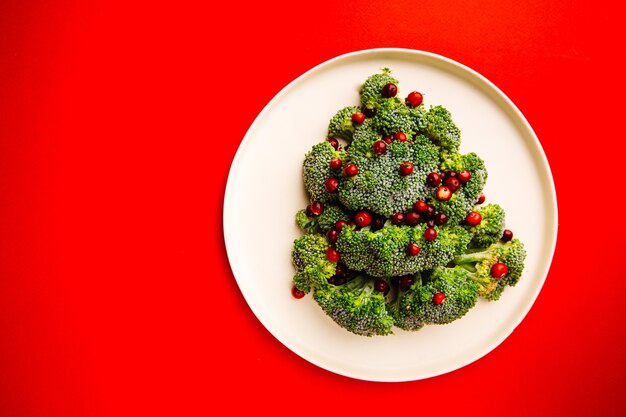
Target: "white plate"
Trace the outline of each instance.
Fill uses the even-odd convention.
[[[231,167],[224,201],[224,236],[232,271],[249,306],[264,326],[283,344],[306,360],[332,372],[359,379],[377,381],[403,381],[423,379],[455,370],[476,360],[491,351],[509,335],[529,311],[546,278],[556,243],[557,227],[556,194],[549,166],[538,139],[520,111],[497,87],[476,72],[454,61],[431,53],[402,49],[373,49],[342,55],[313,68],[292,82],[273,98],[256,119],[242,141]],[[297,301],[290,292],[294,270],[290,260],[293,240],[302,234],[295,225],[294,214],[308,203],[302,182],[301,167],[304,156],[311,146],[325,138],[329,119],[343,106],[359,103],[358,89],[368,76],[383,68],[388,66],[399,81],[400,97],[415,89],[424,94],[426,106],[439,104],[449,109],[462,132],[462,152],[476,151],[485,161],[490,176],[484,191],[488,202],[498,202],[507,212],[507,225],[525,244],[528,254],[524,275],[517,287],[507,288],[498,302],[482,301],[463,318],[447,325],[426,327],[417,332],[405,332],[397,328],[394,335],[369,338],[354,335],[340,328],[326,316],[309,295]]]

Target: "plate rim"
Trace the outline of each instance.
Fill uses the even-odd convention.
[[[373,48],[353,51],[336,56],[314,66],[292,80],[270,99],[251,124],[239,144],[230,166],[224,194],[222,221],[224,243],[230,267],[238,287],[250,309],[265,329],[284,346],[305,360],[323,369],[345,377],[374,382],[405,382],[425,379],[445,374],[464,367],[478,360],[493,351],[510,336],[524,319],[534,304],[545,283],[552,264],[558,238],[558,205],[556,189],[550,165],[542,145],[527,119],[509,97],[491,81],[475,70],[457,61],[439,54],[422,50],[406,48]],[[472,355],[464,361],[447,366],[442,366],[437,370],[412,378],[402,377],[398,378],[374,377],[344,370],[321,362],[300,351],[293,345],[286,343],[281,333],[262,317],[238,278],[233,258],[235,251],[234,244],[228,237],[233,222],[229,208],[234,197],[234,186],[236,173],[239,169],[245,150],[249,145],[254,132],[275,103],[310,76],[339,61],[357,58],[362,55],[373,55],[386,53],[406,55],[440,62],[474,78],[467,81],[481,83],[506,104],[508,110],[513,111],[517,122],[521,123],[538,151],[539,161],[550,179],[546,185],[550,198],[548,202],[553,209],[550,217],[546,217],[547,221],[546,230],[550,229],[550,240],[546,242],[549,252],[548,261],[540,268],[541,282],[533,289],[529,301],[519,313],[509,329],[496,338],[477,354]]]

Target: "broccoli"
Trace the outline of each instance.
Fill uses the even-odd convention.
[[[445,108],[441,106],[431,106],[425,117],[425,121],[424,134],[434,143],[444,151],[451,153],[458,152],[461,143],[460,130],[453,121],[450,112]]]
[[[418,132],[426,127],[424,111],[421,107],[415,108],[408,107],[396,98],[389,98],[382,101],[378,110],[373,119],[375,127],[385,136],[394,134],[398,132],[404,132],[410,141]]]
[[[335,205],[327,204],[319,216],[308,216],[306,209],[299,210],[296,215],[296,223],[302,230],[308,233],[325,233],[335,225],[340,220],[350,220],[350,215],[339,206]]]
[[[341,150],[335,150],[329,142],[325,141],[314,145],[310,151],[306,154],[303,165],[303,176],[305,187],[311,199],[317,201],[325,203],[337,200],[337,194],[328,192],[325,187],[326,180],[332,177],[336,179],[341,171],[332,170],[329,165],[331,159],[335,158],[343,160],[345,157],[345,151]]]
[[[445,201],[441,201],[433,197],[430,202],[437,213],[445,213],[448,217],[448,222],[452,224],[457,224],[463,221],[471,210],[473,206],[473,202],[468,199],[462,189],[460,189],[455,192],[449,200]]]
[[[372,158],[374,155],[372,148],[373,143],[382,139],[382,136],[375,127],[372,119],[366,119],[363,123],[356,127],[354,132],[353,139],[349,147],[349,154],[368,158]]]
[[[315,289],[313,297],[327,315],[343,328],[355,334],[364,336],[387,335],[392,333],[393,319],[386,308],[384,293],[375,291],[374,284],[374,279],[364,274],[360,274],[346,283],[338,286],[330,285]]]
[[[367,111],[374,112],[380,107],[380,104],[384,99],[381,93],[384,86],[389,83],[398,84],[398,80],[391,76],[391,70],[388,68],[382,68],[382,73],[372,75],[366,79],[360,91],[360,103],[362,108]]]
[[[344,227],[339,235],[336,245],[337,249],[341,255],[342,260],[350,270],[362,271],[376,277],[386,277],[404,275],[422,271],[446,264],[466,249],[470,239],[469,234],[460,226],[453,225],[440,227],[436,225],[437,237],[434,241],[429,241],[424,238],[425,223],[414,227],[389,225],[375,231],[364,229],[357,231],[349,227]],[[412,256],[407,253],[407,247],[411,243],[416,243],[421,250],[416,256]]]
[[[465,268],[468,272],[468,278],[477,283],[479,287],[478,291],[479,295],[489,300],[498,300],[506,286],[515,286],[521,277],[524,267],[524,263],[526,256],[526,252],[522,242],[517,239],[507,242],[498,241],[484,249],[475,250],[459,255],[454,258],[454,263],[459,266]],[[495,263],[501,263],[507,266],[508,272],[503,278],[494,278],[490,272]]]
[[[347,162],[356,164],[358,168],[358,175],[350,178],[342,178],[339,187],[339,201],[347,208],[354,211],[366,209],[387,217],[396,212],[409,210],[415,202],[428,196],[433,191],[426,185],[426,178],[429,173],[437,168],[438,149],[422,137],[418,137],[416,141],[411,143],[395,141],[388,145],[385,153],[368,158],[358,153],[348,152]],[[406,161],[411,162],[414,166],[414,170],[409,176],[403,176],[399,171],[400,165]]]
[[[410,304],[408,310],[406,301],[403,301],[408,293],[413,291],[396,284],[392,289],[390,293],[390,300],[387,305],[387,309],[394,319],[394,325],[399,328],[406,331],[416,331],[421,329],[425,324],[419,315],[410,313]],[[409,276],[416,282],[412,287],[421,285],[421,273],[417,273]]]
[[[306,234],[295,240],[292,255],[292,262],[296,269],[296,272],[293,278],[293,282],[296,287],[306,293],[310,291],[311,287],[318,288],[325,287],[328,283],[328,279],[335,275],[336,268],[336,264],[326,259],[326,251],[330,246],[327,240],[324,236],[316,234]]]
[[[447,154],[440,166],[442,172],[451,170],[457,172],[464,170],[468,170],[471,175],[470,180],[462,185],[463,194],[472,205],[476,202],[482,191],[487,180],[488,174],[483,160],[475,153],[472,152],[467,154],[461,154],[457,153],[451,154]]]
[[[501,237],[503,233],[505,225],[505,212],[503,208],[497,204],[491,203],[475,210],[481,215],[482,219],[478,225],[474,226],[465,226],[472,237],[470,244],[470,246],[483,248],[497,242]]]
[[[347,106],[338,111],[330,120],[328,128],[328,137],[341,138],[351,143],[355,127],[352,120],[353,114],[361,111],[357,106]]]

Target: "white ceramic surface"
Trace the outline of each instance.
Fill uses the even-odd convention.
[[[231,167],[224,201],[224,232],[227,252],[234,276],[248,304],[263,325],[283,344],[306,360],[332,372],[359,379],[375,381],[402,381],[423,379],[455,370],[478,359],[492,350],[510,334],[529,311],[546,278],[556,243],[557,229],[557,209],[555,189],[549,166],[537,137],[519,110],[497,87],[476,72],[452,60],[430,53],[404,49],[373,49],[342,55],[313,68],[292,82],[273,98],[256,119],[242,141]],[[528,253],[525,271],[518,285],[507,289],[497,302],[482,301],[463,318],[447,325],[426,327],[416,333],[397,330],[390,336],[368,338],[354,335],[340,328],[326,316],[309,295],[298,301],[290,293],[293,270],[290,259],[293,241],[301,234],[294,221],[295,213],[308,203],[302,181],[302,160],[311,146],[325,138],[328,122],[337,110],[347,105],[358,105],[358,89],[368,76],[383,68],[388,66],[399,81],[400,98],[414,89],[424,93],[425,105],[442,105],[450,110],[462,133],[462,152],[476,151],[485,161],[490,176],[484,191],[488,201],[500,204],[507,212],[507,225],[525,244]],[[256,215],[249,216],[251,206]]]

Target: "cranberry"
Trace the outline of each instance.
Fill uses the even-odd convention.
[[[461,185],[460,182],[457,177],[449,177],[444,181],[444,185],[448,188],[449,188],[451,192],[455,192],[459,189]]]
[[[391,222],[396,225],[401,225],[403,224],[405,220],[405,215],[401,212],[397,212],[399,213],[394,213],[391,218]]]
[[[321,215],[324,209],[324,207],[323,203],[317,201],[313,201],[307,208],[307,215],[312,216],[317,216]]]
[[[429,205],[424,201],[421,200],[414,203],[414,207],[418,213],[422,213],[423,214],[427,212],[428,211],[428,207]]]
[[[421,249],[420,248],[416,243],[409,243],[406,248],[407,254],[411,256],[415,256],[418,255]]]
[[[448,216],[444,213],[437,213],[435,216],[434,221],[435,219],[435,224],[441,226],[445,225],[448,221],[449,220]]]
[[[463,170],[459,172],[457,176],[458,180],[462,183],[466,183],[471,179],[471,175],[470,171],[466,170]]]
[[[299,289],[294,285],[291,290],[293,298],[300,299],[304,297],[305,295],[304,291],[303,291]]]
[[[503,263],[495,263],[492,267],[490,273],[491,271],[491,276],[494,278],[499,279],[503,278],[508,272],[508,267]]]
[[[352,163],[345,166],[343,172],[345,177],[353,177],[357,175],[358,173],[358,168],[354,163],[353,165]]]
[[[371,230],[376,231],[374,230],[379,230],[383,228],[386,221],[386,218],[382,216],[378,215],[374,215],[370,226]]]
[[[336,229],[336,228],[333,228],[329,229],[326,235],[327,237],[327,239],[331,244],[336,242],[338,238],[339,234],[339,230]]]
[[[476,204],[483,204],[485,201],[485,195],[481,193],[477,200]]]
[[[449,170],[442,173],[442,181],[444,181],[449,178],[452,177],[456,177],[457,175],[457,173],[455,171]]]
[[[373,152],[378,155],[385,153],[387,146],[387,144],[382,140],[378,140],[373,143],[372,148]]]
[[[393,136],[389,135],[391,136],[387,136],[383,138],[383,141],[387,144],[391,144],[393,141]]]
[[[327,279],[328,284],[337,285],[337,276],[333,276],[328,278]]]
[[[431,218],[426,221],[427,226],[432,228],[433,227],[435,226],[435,219],[433,218]]]
[[[335,249],[331,247],[328,247],[325,254],[327,260],[329,260],[331,262],[338,262],[340,258],[339,252]]]
[[[466,223],[470,226],[476,226],[481,223],[482,219],[482,218],[481,214],[475,211],[470,211],[472,212],[469,212],[465,220]]]
[[[402,276],[399,280],[399,285],[403,290],[407,290],[414,284],[415,280],[413,276],[411,275],[404,275],[406,276]]]
[[[421,218],[420,214],[414,211],[408,211],[410,212],[406,213],[405,218],[406,224],[410,226],[414,226],[420,223],[421,219]]]
[[[436,239],[437,237],[437,230],[432,227],[428,227],[424,232],[424,238],[428,241],[432,241]]]
[[[441,201],[446,201],[450,200],[452,196],[452,192],[448,187],[444,186],[440,186],[436,191],[436,198]]]
[[[330,137],[332,138],[327,138],[327,140],[336,151],[339,147],[339,144],[338,139]]]
[[[362,109],[363,112],[366,117],[372,117],[376,115],[377,111],[377,109],[376,108],[372,108],[366,107]]]
[[[395,97],[398,91],[398,90],[397,86],[393,83],[387,83],[382,89],[381,93],[383,97],[388,98]]]
[[[325,181],[325,189],[330,193],[336,193],[339,185],[339,181],[335,178],[330,178]]]
[[[439,292],[435,294],[434,293],[433,300],[434,304],[439,305],[443,304],[445,300],[445,294],[443,293]]]
[[[406,99],[406,103],[413,107],[416,107],[420,105],[423,101],[423,95],[416,91],[412,91],[414,92],[409,93]]]
[[[334,170],[338,169],[342,166],[342,162],[341,159],[337,158],[332,158],[329,163],[329,167]]]
[[[345,276],[347,269],[343,264],[338,263],[336,266],[335,273],[336,276]]]
[[[341,231],[344,226],[347,225],[347,221],[342,219],[338,221],[337,221],[335,225],[335,228],[339,231]]]
[[[399,141],[401,142],[405,142],[407,141],[407,137],[405,133],[403,132],[398,132],[394,134],[394,139]]]
[[[354,219],[355,223],[360,227],[364,227],[370,225],[372,218],[371,214],[367,211],[360,211],[355,214]]]
[[[383,293],[385,295],[389,292],[390,288],[389,284],[386,281],[382,279],[377,279],[374,284],[374,287],[375,291]]]
[[[510,230],[509,229],[505,229],[501,238],[502,241],[505,242],[511,241],[513,238],[513,232]]]
[[[433,206],[429,204],[428,205],[424,214],[425,217],[428,218],[433,218],[435,214],[435,210]]]
[[[427,177],[427,184],[432,187],[436,187],[440,185],[441,181],[441,177],[438,173],[434,172],[431,172]]]
[[[413,172],[414,168],[413,164],[411,162],[405,161],[400,166],[400,171],[401,175],[406,176],[410,175]]]
[[[365,116],[363,113],[359,112],[355,113],[351,116],[352,123],[353,122],[359,124],[363,123],[364,119],[365,121]]]

